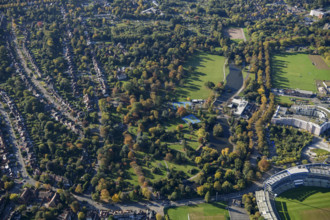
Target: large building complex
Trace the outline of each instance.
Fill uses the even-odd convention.
[[[324,108],[320,106],[311,106],[305,105],[307,106],[293,106],[289,109],[279,106],[277,108],[272,118],[271,123],[278,125],[286,125],[296,127],[307,131],[318,136],[330,128],[330,123],[328,120],[328,115],[330,114],[329,110]]]
[[[275,174],[269,178],[264,182],[264,190],[258,191],[256,193],[256,198],[258,207],[261,214],[266,220],[273,220],[280,219],[275,207],[275,197],[283,192],[296,187],[303,186],[315,186],[319,187],[330,188],[330,164],[309,164],[307,165],[302,165],[294,167],[287,169]]]

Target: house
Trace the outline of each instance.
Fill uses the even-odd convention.
[[[329,14],[330,11],[325,11],[322,9],[318,9],[316,10],[312,10],[311,9],[310,16],[314,16],[319,18],[320,19],[321,19],[328,14]]]
[[[56,192],[53,196],[49,203],[45,205],[47,206],[45,207],[49,207],[47,208],[52,207],[52,208],[56,207],[59,201],[60,197],[60,195]]]
[[[29,188],[24,188],[24,190],[20,197],[20,200],[21,202],[26,204],[27,203],[28,203],[35,198],[35,194],[37,193],[33,190]]]
[[[64,212],[60,214],[57,218],[59,220],[68,220],[75,219],[74,216],[74,214],[70,211],[72,210],[64,210],[66,211],[62,211]]]
[[[118,73],[117,78],[120,82],[122,80],[126,80],[127,79],[127,75],[123,73],[124,74],[119,74]]]
[[[295,92],[296,90],[297,96],[310,98],[314,96],[314,93],[310,91],[296,89]]]
[[[97,211],[93,210],[91,210],[87,212],[86,215],[86,220],[99,220],[100,218]]]
[[[43,191],[39,191],[38,194],[38,199],[42,201],[43,201],[43,200],[48,202],[49,201],[53,198],[53,192],[51,191],[47,191],[41,190]]]

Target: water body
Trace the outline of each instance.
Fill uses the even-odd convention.
[[[218,99],[218,101],[225,102],[226,102],[233,96],[237,93],[243,85],[243,78],[242,73],[240,68],[233,64],[229,64],[229,73],[226,78],[226,81],[225,90],[222,94]]]

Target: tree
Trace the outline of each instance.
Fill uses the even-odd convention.
[[[128,154],[128,159],[133,159],[134,158],[134,154],[133,151],[130,151]]]
[[[232,189],[232,184],[230,182],[226,181],[222,184],[222,187],[225,192],[230,192]]]
[[[79,212],[78,215],[78,219],[80,220],[85,219],[85,216],[84,212]]]
[[[195,162],[196,164],[200,164],[202,162],[202,158],[198,156],[198,157],[195,158]]]
[[[17,201],[19,196],[17,195],[19,194],[13,193],[11,194],[10,195],[9,199],[14,202],[16,202]]]
[[[186,115],[187,113],[186,107],[185,109],[182,105],[181,108],[180,106],[177,110],[177,115],[180,117],[182,117]]]
[[[161,214],[157,213],[156,216],[156,220],[163,220],[163,216]]]
[[[176,191],[172,192],[172,193],[170,197],[171,200],[176,200],[178,197],[178,195]]]
[[[215,126],[214,124],[213,131],[213,136],[217,137],[221,137],[223,133],[223,129],[221,125],[220,124],[216,124]]]
[[[258,167],[261,172],[267,172],[265,171],[269,170],[270,166],[270,164],[268,160],[264,157],[258,162]]]
[[[172,161],[173,159],[173,155],[171,153],[167,153],[164,159],[168,161]]]
[[[79,194],[83,193],[83,188],[82,190],[81,184],[78,184],[75,190],[75,192]]]
[[[119,202],[120,200],[119,195],[118,194],[114,194],[112,197],[112,201],[115,203]]]
[[[209,190],[205,195],[204,199],[206,203],[209,203],[211,200],[211,196]]]
[[[70,207],[74,213],[77,213],[80,207],[79,202],[77,201],[75,201],[71,203]]]
[[[198,187],[197,188],[197,193],[198,195],[203,196],[204,194],[204,186],[200,186]]]
[[[219,192],[221,191],[221,183],[219,181],[215,181],[217,182],[214,182],[214,189]]]
[[[100,199],[107,202],[109,201],[110,197],[109,191],[106,189],[102,189],[100,195]]]
[[[208,82],[204,82],[206,83],[204,84],[207,88],[212,89],[216,86],[215,85],[213,82],[207,81]]]
[[[14,186],[14,182],[12,181],[6,181],[4,184],[4,188],[5,190],[9,190]]]
[[[150,200],[152,196],[152,194],[148,188],[147,187],[143,187],[145,188],[142,188],[142,193],[144,197],[148,200]]]

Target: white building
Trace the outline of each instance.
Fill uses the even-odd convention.
[[[294,115],[287,115],[286,112],[287,112],[285,107],[285,111],[283,111],[283,107],[278,106],[271,120],[272,123],[278,125],[286,125],[298,128],[303,129],[315,135],[319,135],[326,131],[326,130],[330,128],[330,123],[328,120],[327,116],[329,112],[328,110],[319,106],[313,108],[308,106],[304,108],[300,106],[296,108],[294,108],[296,114],[299,115],[306,115],[312,117],[319,117],[321,123],[316,123],[315,121],[309,120],[305,120]]]
[[[310,15],[311,16],[315,16],[321,19],[327,14],[330,12],[328,11],[326,11],[326,12],[321,9],[317,9],[319,10],[311,10]]]

